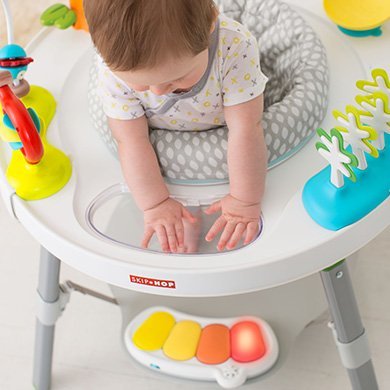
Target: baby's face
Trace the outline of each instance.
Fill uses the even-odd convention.
[[[202,77],[207,68],[208,62],[208,48],[195,56],[188,56],[177,59],[169,60],[155,68],[134,71],[118,72],[114,73],[128,85],[128,86],[136,91],[146,91],[148,90],[156,95],[163,95],[174,92],[181,92],[190,90]]]

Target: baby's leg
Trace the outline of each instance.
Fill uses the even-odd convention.
[[[201,228],[202,220],[202,213],[199,206],[192,208],[188,208],[191,213],[197,218],[196,222],[192,223],[187,220],[188,219],[183,219],[184,231],[184,253],[196,253],[198,252],[200,237]]]

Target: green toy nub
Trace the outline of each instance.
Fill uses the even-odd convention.
[[[352,37],[366,37],[373,36],[377,37],[382,35],[382,31],[381,26],[372,29],[364,30],[353,30],[345,28],[342,27],[338,25],[338,28],[345,34]]]

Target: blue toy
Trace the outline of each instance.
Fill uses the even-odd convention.
[[[30,90],[28,82],[24,78],[28,66],[33,60],[32,58],[28,57],[25,51],[21,46],[14,44],[8,44],[0,49],[0,71],[3,70],[9,71],[12,77],[13,81],[12,85],[12,89],[16,96],[21,97],[26,96]]]
[[[312,218],[320,225],[331,230],[338,230],[360,220],[385,200],[390,195],[390,112],[388,95],[390,91],[390,85],[387,73],[382,69],[376,69],[372,71],[373,81],[358,81],[357,86],[364,91],[369,90],[370,94],[365,96],[359,95],[356,100],[364,110],[360,110],[352,106],[347,106],[346,114],[336,111],[332,112],[340,125],[330,131],[330,136],[322,129],[316,130],[321,141],[316,144],[317,149],[321,155],[329,161],[329,165],[309,180],[304,187],[302,196],[304,207]],[[344,183],[344,175],[351,180]],[[344,149],[344,142],[350,145]]]
[[[9,44],[0,49],[0,69],[4,70],[8,70],[11,74],[14,80],[22,80],[27,69],[28,64],[34,60],[32,58],[28,57],[25,51],[21,46],[14,44]]]

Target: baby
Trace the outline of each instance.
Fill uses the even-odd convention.
[[[138,207],[143,211],[145,230],[141,246],[146,248],[155,233],[164,252],[191,252],[186,243],[186,236],[198,219],[179,202],[171,198],[159,168],[159,161],[149,140],[149,128],[190,131],[201,131],[227,125],[229,133],[227,155],[230,193],[207,208],[204,213],[221,213],[204,238],[210,242],[220,233],[217,250],[233,249],[243,237],[245,245],[252,241],[258,233],[266,170],[267,154],[261,122],[263,107],[263,93],[267,79],[260,69],[257,41],[243,25],[218,12],[216,5],[210,0],[84,0],[84,8],[92,39],[101,59],[99,66],[100,92],[110,128],[118,144],[119,156],[124,177]],[[173,106],[166,104],[173,97],[181,97]]]

